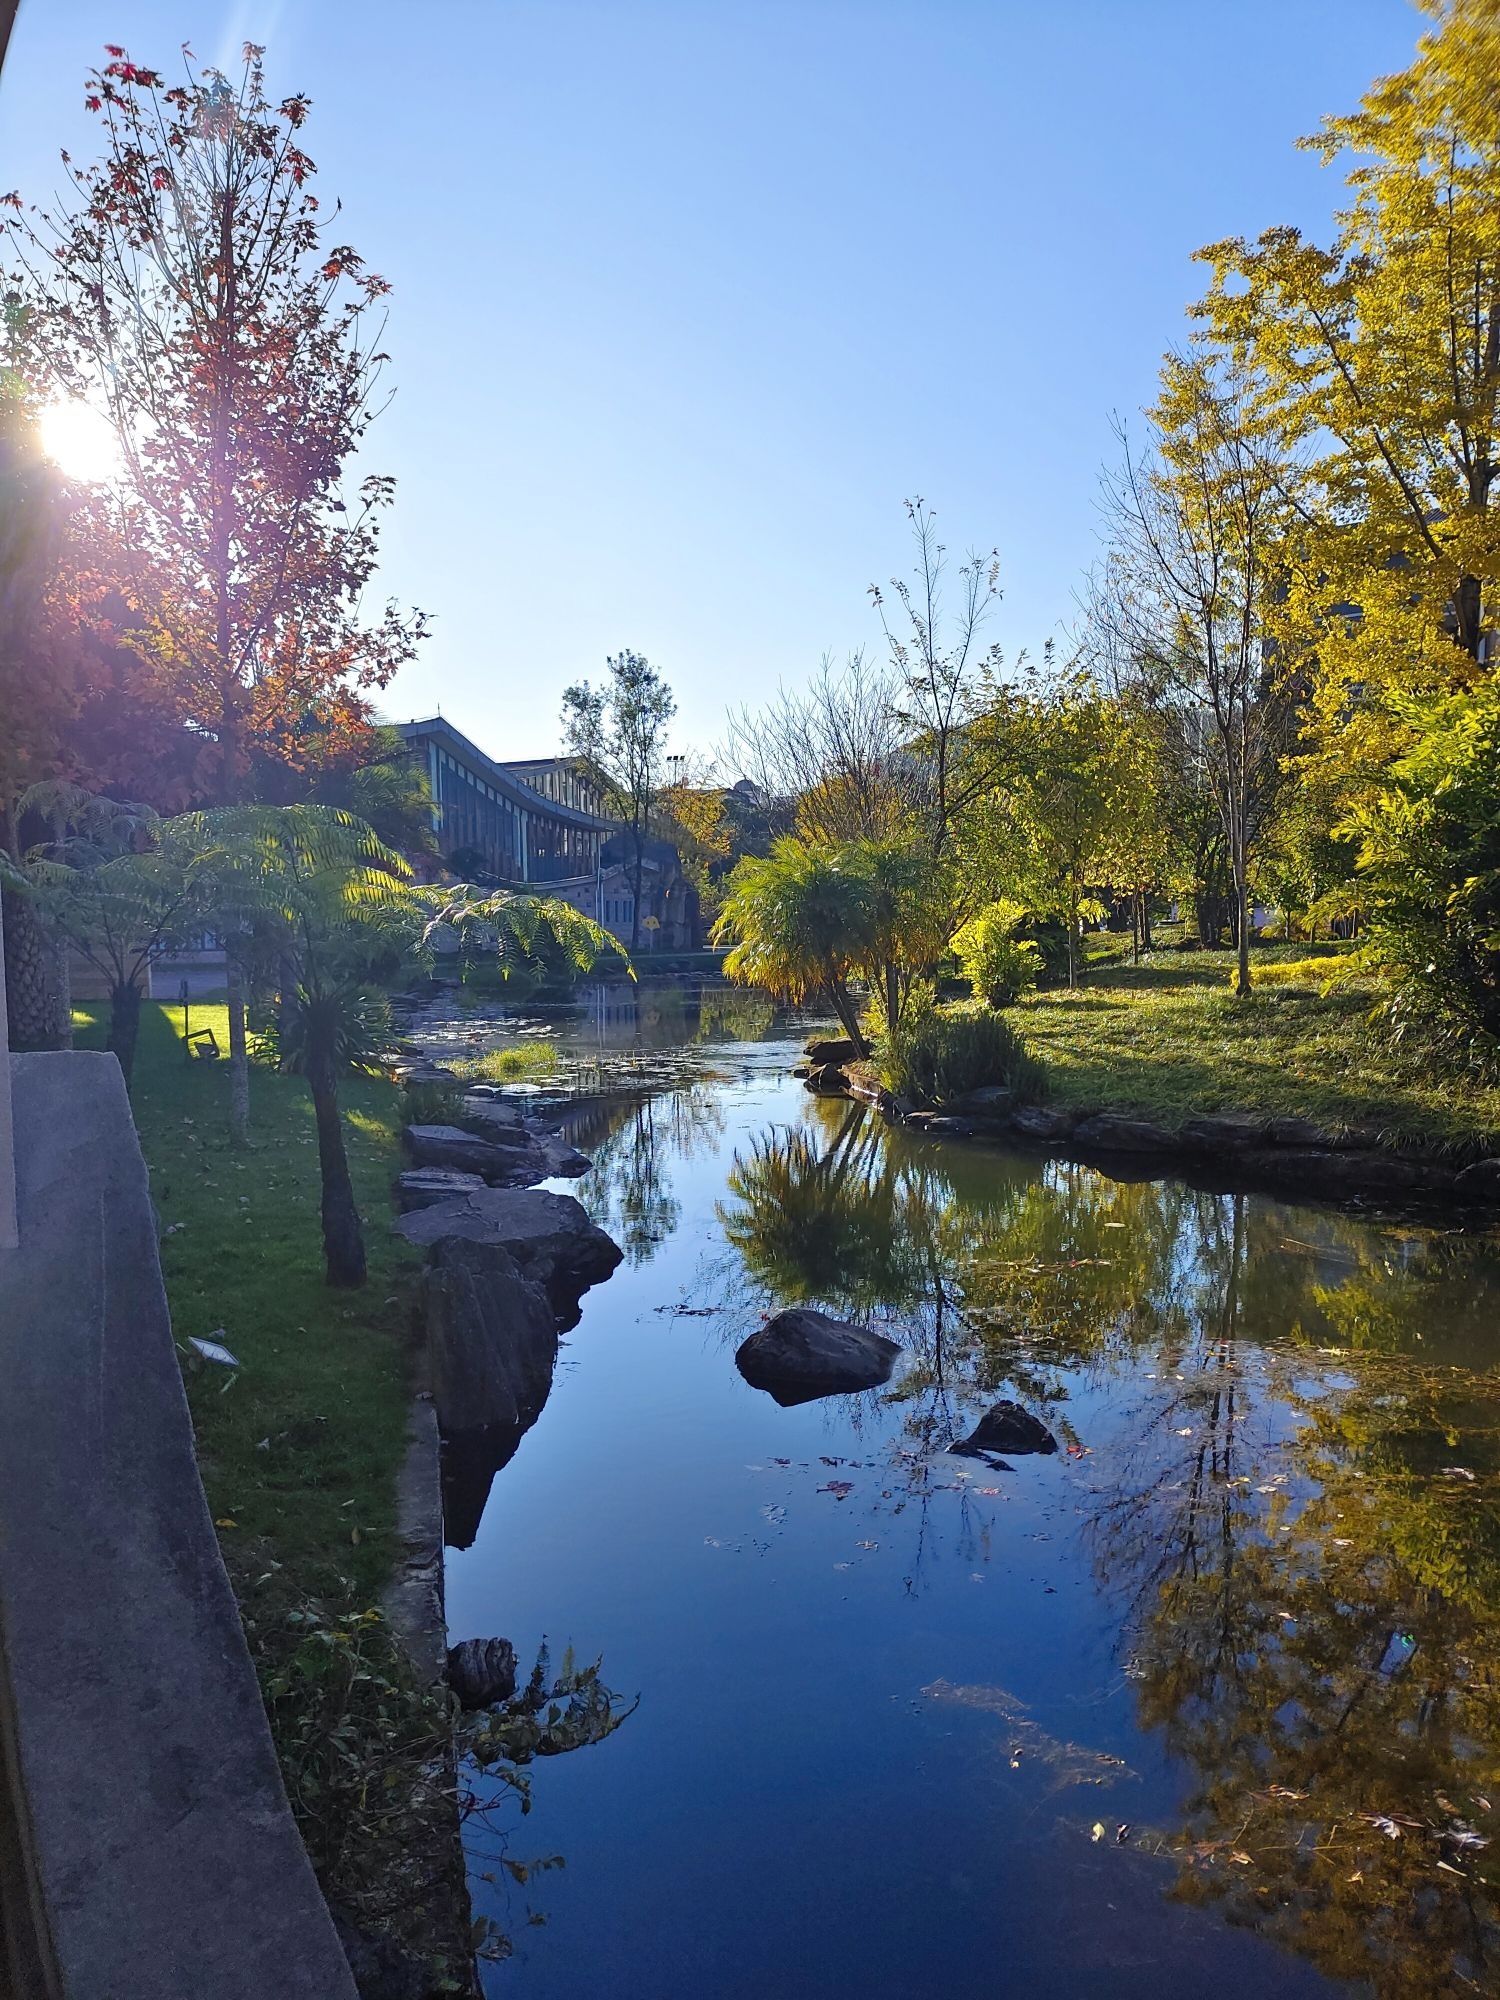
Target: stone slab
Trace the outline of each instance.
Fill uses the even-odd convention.
[[[148,1182],[118,1067],[112,1055],[75,1052],[12,1058],[19,1187],[19,1248],[0,1252],[0,1464],[5,1532],[0,1539],[0,1623],[5,1633],[10,1717],[41,1893],[66,1996],[92,2000],[356,2000],[352,1978],[287,1806],[259,1693],[198,1475],[188,1411],[162,1283]]]

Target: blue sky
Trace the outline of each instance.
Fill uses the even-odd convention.
[[[678,693],[682,744],[712,745],[726,712],[879,635],[865,590],[908,562],[903,498],[925,495],[953,549],[1000,547],[1005,597],[992,629],[1011,654],[1064,625],[1098,544],[1097,471],[1111,451],[1110,413],[1138,411],[1202,281],[1190,253],[1213,238],[1289,220],[1322,232],[1338,188],[1292,141],[1410,56],[1422,19],[1405,0],[683,0],[158,0],[23,0],[0,99],[0,187],[49,193],[59,145],[90,146],[81,78],[107,40],[164,67],[185,38],[204,61],[263,40],[273,92],[304,90],[316,100],[307,133],[324,197],[342,197],[349,240],[393,282],[391,406],[370,435],[367,461],[400,481],[386,537],[385,587],[435,615],[433,639],[384,697],[391,716],[442,711],[497,757],[555,750],[560,689],[627,645],[658,661]]]

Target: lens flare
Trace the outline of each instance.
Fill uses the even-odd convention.
[[[121,461],[115,433],[105,417],[89,405],[73,400],[52,402],[39,412],[39,428],[43,449],[67,479],[85,483],[105,483],[117,475]]]

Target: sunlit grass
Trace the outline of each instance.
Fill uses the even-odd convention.
[[[161,1251],[174,1332],[184,1364],[204,1484],[233,1568],[233,1544],[252,1540],[291,1573],[287,1582],[334,1605],[361,1606],[377,1598],[394,1556],[394,1486],[405,1435],[404,1281],[408,1260],[389,1226],[391,1181],[398,1165],[399,1093],[383,1079],[351,1080],[345,1090],[351,1168],[366,1227],[370,1283],[356,1294],[328,1289],[322,1275],[319,1172],[312,1109],[303,1081],[256,1064],[251,1073],[251,1147],[242,1153],[229,1145],[227,1064],[185,1059],[179,1004],[145,1004],[142,1010],[132,1104],[164,1233]],[[221,1338],[241,1364],[237,1372],[198,1362],[187,1342],[193,1336]],[[227,1009],[194,1002],[190,1028],[212,1027],[221,1049],[227,1048]],[[107,1006],[79,1009],[80,1044],[102,1045]]]
[[[1053,988],[1024,999],[1010,1013],[1049,1068],[1053,1102],[1134,1110],[1170,1123],[1196,1112],[1239,1109],[1307,1117],[1322,1123],[1378,1128],[1391,1134],[1451,1141],[1500,1131],[1500,1090],[1451,1074],[1394,1044],[1373,986],[1341,983],[1326,993],[1306,987],[1260,990],[1239,1001],[1228,986],[1231,953],[1151,954],[1138,966],[1120,964],[1094,969],[1076,992]]]
[[[480,1056],[455,1060],[450,1065],[462,1081],[510,1082],[556,1073],[563,1058],[554,1042],[539,1039],[488,1051]]]

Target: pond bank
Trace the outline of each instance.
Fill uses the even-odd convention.
[[[1409,1137],[1387,1144],[1383,1133],[1321,1126],[1306,1118],[1230,1111],[1190,1114],[1174,1125],[1146,1117],[1128,1103],[1120,1108],[1044,1104],[1008,1110],[978,1091],[942,1113],[911,1110],[886,1090],[868,1065],[850,1064],[832,1077],[827,1070],[808,1080],[808,1089],[867,1103],[890,1123],[932,1137],[1021,1143],[1070,1159],[1103,1165],[1117,1178],[1157,1178],[1169,1171],[1210,1192],[1263,1191],[1319,1200],[1419,1207],[1456,1206],[1484,1221],[1500,1206],[1500,1155],[1475,1150],[1467,1160],[1449,1144],[1435,1145]]]

